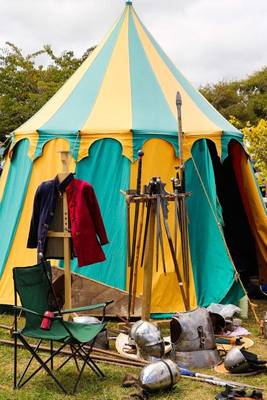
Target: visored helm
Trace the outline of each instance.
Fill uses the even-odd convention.
[[[152,323],[145,321],[139,321],[135,324],[134,324],[130,332],[130,336],[135,342],[137,346],[139,352],[142,357],[143,358],[149,361],[153,361],[154,358],[158,359],[164,356],[164,342],[158,327]]]
[[[134,345],[136,344],[135,339],[135,335],[136,331],[140,325],[144,323],[144,321],[143,320],[139,320],[133,324],[130,330],[129,335],[129,343],[130,345]]]

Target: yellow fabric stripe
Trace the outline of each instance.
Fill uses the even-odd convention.
[[[247,155],[241,145],[235,141],[230,144],[229,150],[232,158],[237,181],[244,206],[248,219],[250,227],[256,243],[256,250],[258,261],[260,268],[259,274],[261,279],[261,283],[267,284],[267,273],[266,269],[267,263],[267,215],[260,197]]]
[[[13,267],[32,265],[36,263],[37,258],[35,249],[28,249],[26,248],[32,210],[34,196],[37,188],[42,181],[54,178],[58,172],[62,170],[60,158],[58,151],[67,150],[69,149],[69,143],[62,139],[56,139],[47,143],[44,147],[43,155],[34,161],[32,173],[27,194],[21,216],[10,253],[7,262],[0,284],[0,295],[1,303],[13,304],[14,300],[12,271]],[[70,162],[70,171],[74,171],[75,167],[75,163],[72,159]]]
[[[82,78],[90,66],[94,61],[104,46],[109,37],[117,24],[117,20],[116,22],[100,44],[96,48],[88,57],[76,71],[46,104],[30,119],[15,131],[15,134],[18,135],[27,133],[30,134],[34,133],[50,119],[57,111],[59,109]]]
[[[10,159],[10,151],[6,158],[4,166],[0,179],[0,202],[1,202],[4,192],[6,184],[9,171],[10,167],[11,160]]]
[[[109,134],[118,133],[130,132],[132,125],[131,98],[131,91],[130,72],[128,48],[128,29],[129,7],[126,12],[124,21],[118,38],[115,46],[104,78],[97,98],[91,113],[82,128],[82,132],[90,134],[90,132],[97,133],[108,134],[107,137],[115,137]],[[79,160],[84,152],[83,141],[81,141],[81,147],[79,155]],[[123,153],[130,157],[129,150],[123,149]],[[116,90],[114,91],[115,86]]]
[[[176,92],[179,91],[181,95],[183,104],[182,105],[182,115],[183,131],[186,133],[196,133],[209,135],[222,130],[215,124],[202,112],[176,79],[175,77],[164,62],[156,50],[144,31],[134,11],[133,16],[135,25],[146,54],[149,61],[164,95],[174,116],[177,117],[176,102]],[[220,147],[217,148],[220,152]]]
[[[165,276],[163,272],[163,268],[161,258],[161,252],[159,259],[159,271],[156,273],[156,261],[154,258],[153,288],[151,312],[155,313],[180,311],[184,310],[180,290],[177,281],[166,235],[162,224],[163,235],[164,239],[164,248],[166,261],[167,275]],[[144,144],[144,152],[142,174],[142,186],[149,183],[152,176],[157,176],[161,177],[162,181],[166,183],[166,190],[172,192],[171,176],[175,176],[175,167],[178,163],[178,159],[175,156],[173,148],[169,143],[159,139],[151,139]],[[196,307],[196,298],[191,260],[190,261],[190,304],[191,308]],[[174,205],[172,201],[169,204],[169,223],[172,235],[174,231]],[[132,164],[131,175],[131,188],[136,188],[136,180],[138,163],[137,161]],[[137,295],[142,295],[143,268],[138,267]],[[181,274],[183,277],[182,268],[181,243],[179,238],[178,243],[178,262]],[[131,220],[133,224],[134,212],[134,207],[131,206]],[[127,272],[129,275],[129,267]]]
[[[101,139],[110,138],[115,139],[121,143],[122,149],[122,154],[130,160],[132,160],[133,156],[133,145],[132,132],[128,131],[125,132],[116,130],[115,132],[107,133],[102,132],[104,131],[99,132],[95,132],[87,131],[80,132],[80,145],[78,157],[78,162],[83,158],[88,156],[89,150],[91,145],[96,141]]]

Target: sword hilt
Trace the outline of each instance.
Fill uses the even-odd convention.
[[[138,196],[141,192],[141,184],[142,168],[142,157],[144,156],[144,152],[140,149],[138,152],[138,166],[137,181],[137,185],[136,192]]]

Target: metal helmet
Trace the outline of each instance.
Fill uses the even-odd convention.
[[[165,352],[164,343],[162,336],[158,327],[152,323],[145,321],[139,321],[135,324],[134,324],[130,332],[130,337],[135,341],[140,356],[146,360],[151,361],[155,361],[155,359],[159,359],[163,357]]]
[[[176,384],[180,377],[179,370],[176,364],[172,360],[166,359],[168,360],[163,360],[152,363],[144,367],[141,371],[139,379],[141,385],[146,391],[152,392],[160,390],[168,389]]]
[[[230,349],[225,358],[224,363],[225,368],[232,373],[240,373],[249,372],[251,369],[248,361],[239,349],[235,347],[231,348],[233,349]]]
[[[134,323],[131,327],[129,334],[129,336],[128,340],[130,345],[134,345],[136,344],[135,341],[135,334],[137,329],[140,325],[144,323],[144,321],[142,320],[138,320],[138,321]]]

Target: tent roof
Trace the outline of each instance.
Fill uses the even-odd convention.
[[[186,135],[198,136],[217,135],[223,133],[240,136],[239,131],[234,127],[215,110],[199,92],[195,90],[174,65],[144,26],[138,17],[130,1],[127,1],[124,12],[103,40],[54,96],[30,119],[15,131],[16,140],[25,137],[29,137],[36,156],[46,141],[54,137],[62,136],[72,140],[74,146],[76,142],[74,137],[79,136],[80,142],[79,159],[88,154],[88,148],[96,139],[104,137],[114,137],[122,143],[123,151],[130,158],[142,145],[144,141],[151,137],[162,137],[171,142],[177,147],[177,123],[175,97],[178,90],[183,100],[182,111],[183,130]]]

